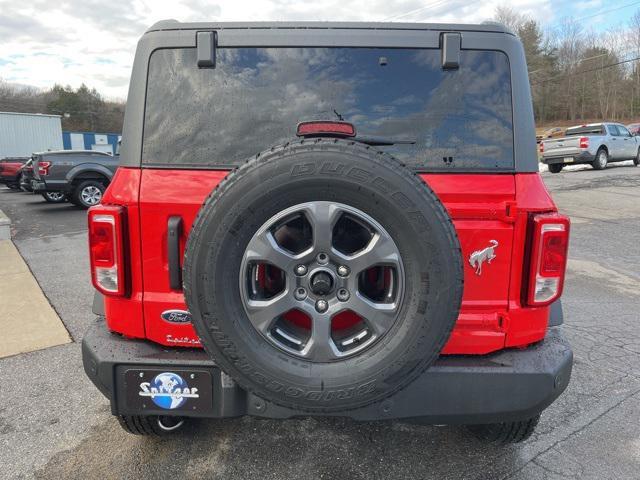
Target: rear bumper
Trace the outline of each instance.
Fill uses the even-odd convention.
[[[36,193],[51,192],[66,192],[69,190],[69,186],[68,182],[64,181],[47,180],[47,181],[32,179],[31,184],[32,191]]]
[[[538,414],[554,401],[567,387],[571,375],[573,356],[570,346],[558,328],[550,328],[544,341],[523,350],[509,350],[485,356],[443,356],[408,387],[382,402],[357,409],[331,414],[363,421],[390,419],[414,419],[422,423],[443,424],[491,423],[526,419]],[[108,331],[102,319],[98,319],[89,328],[82,342],[82,353],[85,372],[96,386],[110,400],[112,414],[175,415],[201,417],[230,417],[248,415],[271,418],[284,418],[313,415],[308,413],[278,406],[246,392],[221,371],[204,351],[199,349],[169,349],[147,341],[127,339]],[[150,402],[141,407],[137,397],[142,385],[131,380],[133,370],[143,376],[142,370],[147,370],[153,375],[160,372],[192,372],[198,376],[204,374],[211,379],[211,388],[204,389],[211,398],[198,399],[197,406],[189,407],[190,398],[181,409],[169,410],[160,408]]]
[[[36,180],[31,180],[31,187],[33,192],[36,193],[40,193],[45,192],[47,191],[46,184],[45,182]]]
[[[590,163],[595,160],[595,154],[593,154],[588,151],[583,151],[583,152],[572,154],[568,154],[561,156],[551,156],[542,158],[542,163],[549,165],[550,164],[571,164]]]

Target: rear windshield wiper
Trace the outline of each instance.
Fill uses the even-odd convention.
[[[389,138],[373,136],[357,136],[353,138],[353,140],[372,146],[388,146],[404,144],[416,144],[416,140],[410,139],[401,139]]]

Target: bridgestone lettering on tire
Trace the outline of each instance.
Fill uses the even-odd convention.
[[[362,407],[390,396],[407,386],[437,358],[457,319],[463,288],[463,271],[459,243],[450,217],[431,189],[395,159],[356,142],[328,139],[298,141],[261,153],[228,176],[207,198],[193,225],[186,248],[183,277],[186,300],[202,344],[218,365],[245,389],[275,404],[311,412],[332,412]],[[309,221],[308,209],[335,209],[329,223]],[[265,231],[277,255],[266,262],[260,261]],[[307,347],[319,338],[320,355],[311,355]],[[382,238],[387,250],[368,256]],[[260,311],[258,318],[252,309],[279,303],[272,311]],[[287,305],[298,307],[293,311],[278,312],[284,298]],[[310,245],[298,233],[310,231]],[[322,336],[314,336],[315,329],[326,328]],[[269,225],[282,217],[283,222]]]

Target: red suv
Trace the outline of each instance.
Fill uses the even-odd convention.
[[[357,420],[400,419],[439,424],[467,424],[479,437],[498,442],[522,441],[532,433],[542,411],[564,391],[571,375],[572,353],[558,326],[562,323],[561,297],[568,246],[569,220],[559,213],[540,178],[529,84],[523,48],[515,36],[499,24],[464,25],[325,23],[181,23],[169,21],[156,24],[142,37],[136,53],[126,111],[120,166],[100,205],[88,211],[92,281],[99,293],[93,306],[99,317],[82,340],[85,372],[108,399],[125,430],[138,434],[162,434],[178,429],[188,417],[231,417],[245,415],[282,419],[297,416],[345,416]]]

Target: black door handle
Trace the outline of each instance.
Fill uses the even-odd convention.
[[[167,237],[169,280],[170,288],[174,290],[182,290],[181,276],[180,253],[180,239],[182,231],[182,218],[179,216],[171,216],[168,220]]]

